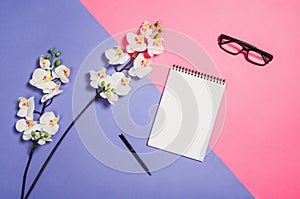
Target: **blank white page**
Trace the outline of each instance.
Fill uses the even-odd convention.
[[[210,137],[218,110],[225,88],[225,83],[201,76],[196,73],[189,72],[184,69],[180,69],[176,67],[171,67],[167,80],[154,121],[148,141],[148,145],[153,147],[177,154],[196,160],[203,161],[205,156]]]

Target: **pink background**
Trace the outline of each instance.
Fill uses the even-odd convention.
[[[181,32],[191,37],[204,47],[217,66],[222,77],[226,78],[228,84],[226,92],[226,119],[222,134],[214,150],[226,165],[256,198],[300,198],[300,164],[299,155],[300,124],[299,120],[300,100],[300,68],[298,59],[300,39],[299,34],[299,1],[267,0],[255,0],[248,2],[234,0],[222,1],[157,1],[126,1],[116,0],[105,3],[88,0],[80,0],[83,4],[103,27],[112,35],[134,28],[145,19],[154,22],[159,19],[165,27]],[[248,42],[272,54],[275,58],[265,67],[258,67],[246,62],[242,55],[232,56],[222,51],[217,44],[217,37],[221,32]]]

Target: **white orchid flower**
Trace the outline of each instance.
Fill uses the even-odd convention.
[[[101,97],[108,100],[110,104],[114,104],[114,102],[118,101],[118,94],[117,96],[114,92],[108,91],[106,92],[101,92],[100,95]]]
[[[101,97],[108,100],[110,104],[114,104],[118,99],[119,98],[118,95],[126,95],[131,89],[130,85],[129,87],[130,78],[125,77],[124,73],[120,72],[115,72],[115,73],[110,76],[109,76],[103,81],[102,82],[100,86],[104,89],[103,90],[100,94]]]
[[[150,28],[150,22],[146,21],[144,21],[140,29],[140,33],[146,38],[148,39],[152,36],[153,32],[153,29]]]
[[[49,87],[44,88],[43,91],[45,94],[42,96],[41,101],[43,103],[57,95],[58,95],[64,91],[59,89],[60,88],[60,84],[57,84],[52,81],[51,80],[47,86]]]
[[[106,69],[104,68],[100,70],[96,72],[97,71],[90,71],[90,78],[91,82],[90,83],[91,87],[96,88],[96,89],[100,87],[98,86],[101,86],[101,82],[104,81],[104,82],[108,82],[110,78],[110,76],[106,74]]]
[[[145,51],[147,48],[147,44],[145,42],[145,36],[143,35],[138,35],[130,32],[128,33],[127,34],[127,40],[129,44],[126,47],[126,49],[128,53],[139,52]]]
[[[116,49],[109,49],[105,51],[105,55],[108,60],[109,60],[109,64],[113,65],[124,64],[129,58],[130,60],[130,56],[126,53],[119,47],[116,47]]]
[[[68,83],[69,81],[68,76],[69,78],[70,73],[70,69],[64,65],[59,65],[61,66],[56,67],[54,70],[53,76],[56,78],[59,78],[60,79],[62,83]]]
[[[23,132],[23,139],[26,140],[31,140],[29,139],[35,140],[39,138],[39,137],[36,132],[36,131],[40,131],[40,126],[36,121],[30,120],[21,119],[17,121],[15,126],[17,131],[19,132]]]
[[[158,37],[154,39],[148,39],[148,51],[147,51],[150,57],[153,57],[155,55],[162,54],[164,50],[163,43],[163,38],[159,37]]]
[[[142,78],[144,77],[152,71],[150,64],[151,63],[149,59],[143,58],[145,57],[141,54],[139,54],[134,61],[133,67],[128,71],[129,75],[134,77],[135,76],[140,77],[138,78]]]
[[[114,88],[115,93],[118,95],[124,96],[124,95],[128,94],[131,89],[131,87],[129,85],[130,79],[131,81],[130,77],[125,77],[124,73],[120,72],[115,72],[117,73],[112,74],[111,79],[111,88]]]
[[[51,75],[51,72],[49,71],[43,70],[45,69],[38,68],[33,72],[32,79],[28,82],[32,85],[40,89],[43,89],[49,87],[49,81],[50,83],[53,78]]]
[[[55,117],[55,114],[52,112],[46,112],[41,116],[39,121],[40,123],[40,127],[43,133],[44,132],[51,134],[49,135],[54,135],[58,130],[59,129],[59,125],[56,123],[59,121],[59,117]]]
[[[45,59],[41,56],[39,60],[40,67],[44,69],[52,69],[50,60],[46,59]]]
[[[18,112],[17,111],[17,116],[21,117],[25,117],[28,120],[33,120],[33,114],[35,107],[34,101],[34,97],[30,97],[29,99],[23,98],[25,97],[20,97],[19,100],[20,100],[19,104],[19,108],[20,108]]]

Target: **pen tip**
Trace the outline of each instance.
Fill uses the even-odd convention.
[[[148,176],[151,176],[151,173],[150,172],[146,172],[150,175]]]

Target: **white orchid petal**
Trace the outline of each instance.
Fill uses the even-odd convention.
[[[28,100],[28,107],[26,117],[27,120],[33,120],[33,113],[35,108],[34,97],[30,97]]]
[[[18,132],[22,132],[26,130],[27,129],[26,120],[25,119],[21,119],[17,121],[15,125],[16,129]]]
[[[129,44],[130,43],[134,43],[135,41],[135,36],[137,35],[131,32],[128,32],[126,36],[126,38]]]
[[[118,95],[114,94],[112,94],[111,98],[112,102],[113,100],[114,102],[118,100]]]
[[[97,72],[95,71],[90,71],[90,80],[97,80],[98,79]]]
[[[157,47],[149,48],[148,46],[148,52],[149,56],[153,57],[154,55],[158,55],[163,53],[164,49],[162,46],[161,47]]]
[[[121,55],[118,61],[119,64],[123,64],[128,60],[130,59],[130,56],[126,53],[125,53]]]
[[[52,112],[47,112],[45,113],[41,116],[39,122],[40,120],[40,124],[47,124],[48,125],[51,119],[52,120],[55,118],[55,114]]]
[[[116,91],[115,91],[117,95],[119,95],[123,96],[127,94],[128,94],[131,89],[131,87],[127,85],[128,86],[124,86],[120,84],[116,87]]]
[[[114,105],[114,101],[115,103],[118,99],[118,95],[117,95],[113,93],[111,93],[111,96],[107,98],[110,104]]]
[[[57,84],[52,81],[49,81],[45,82],[40,82],[36,84],[36,87],[42,89],[43,89],[44,94],[45,93],[48,93],[47,90],[55,88],[55,87]]]
[[[58,95],[63,92],[63,90],[55,89],[55,90],[49,93],[42,96],[41,101],[43,103],[47,101],[47,100],[52,98],[57,95]]]
[[[94,80],[93,79],[90,83],[90,86],[97,89],[99,84],[99,82]]]
[[[26,141],[31,139],[32,138],[31,134],[23,134],[22,138],[24,138],[22,139]]]
[[[133,77],[136,76],[135,72],[135,68],[133,67],[129,69],[128,74]]]
[[[39,139],[38,142],[39,145],[43,145],[47,142],[43,139]]]
[[[63,77],[60,77],[61,82],[64,83],[68,83],[69,81],[69,79],[65,76],[61,76]]]
[[[99,94],[101,95],[100,96],[105,99],[107,98],[106,94],[103,92]]]
[[[128,53],[132,53],[135,52],[131,46],[129,45],[126,46],[126,50]]]
[[[111,88],[116,88],[116,87],[122,78],[125,77],[124,73],[120,72],[114,72],[116,73],[112,74],[111,79],[111,83],[110,81],[111,85]]]
[[[136,44],[132,45],[132,48],[134,51],[141,52],[145,51],[147,49],[147,45],[144,43],[140,44]]]
[[[109,60],[111,60],[115,58],[115,50],[113,49],[109,49],[105,51],[105,57]]]
[[[42,126],[42,130],[50,134],[50,135],[54,135],[58,130],[59,129],[59,125],[57,124],[53,125],[44,125]]]
[[[152,70],[152,68],[150,67],[138,67],[140,68],[136,68],[135,72],[136,76],[139,76],[137,77],[142,78],[149,74]]]
[[[27,120],[33,120],[33,112],[29,112],[28,110],[26,117]]]
[[[142,66],[140,64],[143,59],[144,59],[144,55],[143,54],[139,54],[134,61],[134,65],[133,63],[134,67],[137,67]]]
[[[27,115],[27,109],[22,108],[18,110],[20,111],[17,112],[17,116],[22,117],[26,117]]]

